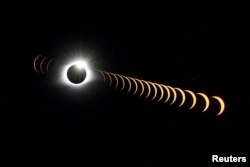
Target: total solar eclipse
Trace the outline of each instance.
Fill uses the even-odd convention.
[[[109,84],[109,87],[113,87],[116,89],[120,89],[121,92],[131,93],[136,96],[143,97],[146,99],[150,99],[159,102],[168,103],[171,105],[175,105],[179,98],[178,108],[179,107],[187,105],[189,109],[195,108],[196,104],[201,101],[205,102],[202,112],[209,111],[209,106],[214,103],[213,101],[217,102],[218,107],[219,111],[218,110],[217,116],[221,115],[225,109],[225,102],[221,97],[217,96],[213,96],[209,97],[204,93],[200,92],[196,93],[190,90],[185,90],[180,88],[154,82],[144,80],[137,78],[122,75],[110,72],[105,71],[95,70],[95,72],[100,74],[103,78],[104,82]],[[69,62],[66,64],[62,65],[61,82],[71,87],[80,88],[94,79],[93,69],[89,67],[88,61],[81,59],[77,59],[77,60]],[[33,65],[36,72],[44,74],[44,73],[49,71],[49,66],[53,60],[46,57],[42,58],[41,56],[37,56],[34,61]],[[190,103],[185,99],[190,99],[191,103]],[[37,64],[40,68],[40,71],[37,66]]]
[[[85,80],[86,78],[87,73],[86,72],[85,68],[80,66],[76,64],[75,64],[71,66],[70,66],[67,71],[67,76],[70,82],[72,82],[74,84],[79,84]]]
[[[87,83],[91,82],[94,78],[93,72],[89,66],[88,61],[81,59],[77,59],[79,60],[72,61],[62,67],[61,80],[62,78],[61,82],[67,85],[72,87],[79,88],[86,84]]]

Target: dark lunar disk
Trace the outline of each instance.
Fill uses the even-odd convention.
[[[86,77],[86,70],[83,68],[78,68],[77,65],[73,65],[69,67],[67,72],[67,76],[69,80],[70,81],[75,84],[78,84],[84,81]]]

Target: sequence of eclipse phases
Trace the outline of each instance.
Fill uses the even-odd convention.
[[[212,109],[216,110],[217,114],[215,115],[219,116],[223,114],[225,110],[225,103],[223,99],[219,96],[215,95],[210,96],[202,92],[196,92],[192,90],[179,88],[162,83],[158,83],[145,80],[108,71],[98,69],[94,69],[89,66],[88,61],[81,58],[76,59],[72,61],[65,63],[57,63],[58,61],[54,59],[40,55],[34,58],[33,65],[35,72],[39,74],[43,74],[48,73],[53,66],[60,66],[61,71],[58,74],[63,84],[66,84],[72,87],[79,89],[84,89],[85,84],[93,80],[95,76],[102,80],[104,84],[107,84],[109,88],[112,88],[120,92],[148,100],[169,105],[174,105],[178,107],[188,106],[188,110],[193,110],[199,105],[200,112],[207,112],[212,105],[214,105]]]

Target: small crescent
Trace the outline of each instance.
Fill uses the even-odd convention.
[[[102,72],[107,75],[109,78],[109,86],[113,85],[112,84],[112,79],[109,73],[104,71]]]
[[[130,77],[127,78],[131,79],[135,84],[135,90],[133,94],[134,95],[135,95],[138,89],[138,85],[135,79]]]
[[[129,78],[125,76],[121,76],[123,77],[127,80],[129,84],[129,88],[127,92],[127,94],[130,92],[131,88],[131,82]]]
[[[110,73],[115,79],[116,83],[115,89],[117,89],[118,85],[118,81],[119,82],[117,77],[116,74]]]
[[[163,97],[164,93],[164,91],[161,85],[157,83],[153,83],[157,86],[158,86],[159,90],[160,88],[161,94],[161,95],[158,101],[156,102],[160,102]]]
[[[116,74],[122,81],[122,87],[121,92],[123,90],[125,85],[125,81],[124,81],[123,77],[118,74]]]
[[[219,104],[220,102],[221,107],[220,112],[216,115],[218,116],[222,114],[224,112],[225,108],[225,104],[223,100],[221,100],[223,99],[217,96],[212,96],[212,98],[213,98],[217,100],[218,100]]]
[[[178,106],[181,107],[183,105],[186,99],[186,98],[185,94],[183,90],[179,88],[174,88],[177,90],[181,93],[182,97],[182,101],[180,105]]]
[[[105,78],[106,78],[102,71],[98,70],[97,70],[100,74],[101,72],[101,74],[103,78],[104,82],[106,82]]]
[[[165,103],[169,100],[170,96],[170,92],[169,88],[165,85],[162,85],[160,86],[164,87],[167,92],[167,99],[163,102]]]
[[[54,60],[52,59],[51,58],[47,64],[47,72],[49,72],[49,67],[50,63]]]
[[[171,104],[173,104],[175,102],[177,97],[177,93],[176,93],[175,89],[170,86],[166,86],[171,89],[174,95],[174,96],[173,100]]]
[[[209,99],[210,98],[206,97],[208,96],[203,93],[196,93],[199,95],[203,97],[205,101],[206,104],[205,107],[202,112],[205,112],[208,108],[210,104]]]
[[[33,65],[36,72],[39,73],[39,72],[36,67],[36,62],[41,55],[37,56],[34,60],[34,61]]]
[[[47,58],[46,56],[45,58],[43,58],[40,64],[40,69],[42,73],[44,73],[43,68],[42,70],[43,66],[42,67],[43,63]]]
[[[197,100],[196,97],[196,96],[192,91],[188,90],[183,90],[189,93],[192,97],[193,98],[193,102],[190,108],[188,109],[192,109],[195,105]]]
[[[157,88],[155,84],[151,82],[147,82],[153,86],[155,92],[154,95],[151,100],[154,100],[157,94]]]
[[[142,90],[139,96],[140,98],[143,94],[144,90],[144,85],[141,80],[137,79],[136,80],[141,84]]]
[[[143,80],[140,80],[143,82],[147,85],[148,89],[148,93],[146,97],[144,98],[147,99],[151,92],[151,88],[148,82]]]

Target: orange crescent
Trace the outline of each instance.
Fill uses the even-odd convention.
[[[160,102],[163,97],[164,93],[164,91],[161,85],[157,83],[155,83],[156,87],[157,85],[161,92],[161,95],[158,101],[156,102]]]
[[[112,79],[109,73],[104,71],[102,72],[107,75],[109,78],[109,86],[113,85],[112,84]]]
[[[154,100],[157,94],[157,89],[155,84],[151,82],[147,82],[153,86],[155,92],[154,95],[151,100]]]
[[[146,97],[144,98],[147,99],[151,92],[151,88],[148,82],[143,80],[140,80],[143,82],[147,85],[148,89],[148,93]]]
[[[181,107],[183,105],[186,99],[186,98],[185,94],[183,90],[179,88],[173,88],[179,91],[181,93],[182,97],[182,101],[180,105],[178,106]]]
[[[130,79],[135,83],[135,90],[133,94],[134,95],[135,95],[138,89],[138,85],[135,79],[131,77],[127,77]]]
[[[173,100],[171,104],[172,104],[176,101],[177,95],[177,94],[174,88],[170,87],[172,86],[167,86],[171,91],[172,89],[172,93],[173,91],[174,96]]]
[[[125,76],[121,76],[123,77],[127,80],[129,84],[129,88],[127,92],[127,94],[130,92],[131,88],[131,82],[129,78]]]
[[[140,97],[143,95],[144,91],[144,85],[142,81],[138,79],[136,79],[141,85],[142,86],[142,90],[139,96]]]
[[[122,87],[121,92],[123,90],[125,85],[125,81],[124,81],[123,77],[118,74],[116,74],[122,81]]]
[[[167,92],[167,99],[163,102],[165,103],[169,100],[170,96],[170,92],[168,87],[166,85],[162,85],[161,83],[161,85]]]
[[[216,115],[218,116],[222,114],[224,112],[225,108],[225,104],[223,100],[221,100],[223,99],[217,96],[212,96],[212,98],[213,98],[217,100],[218,100],[219,104],[220,102],[221,108],[218,114]]]
[[[118,79],[115,74],[111,73],[110,74],[115,78],[116,84],[115,89],[117,89],[118,85]]]
[[[195,105],[197,101],[195,93],[191,92],[193,91],[187,90],[183,90],[189,93],[192,97],[193,98],[193,102],[190,108],[188,109],[192,109]]]
[[[199,95],[203,97],[205,101],[206,104],[205,107],[202,112],[205,112],[208,108],[210,104],[209,99],[210,98],[206,97],[208,96],[203,93],[196,93]]]

